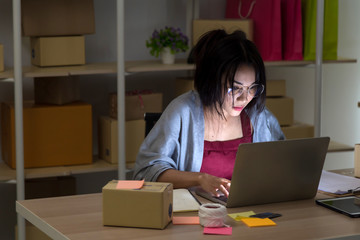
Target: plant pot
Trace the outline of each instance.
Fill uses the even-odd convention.
[[[163,64],[174,64],[175,60],[175,54],[172,54],[170,49],[171,48],[167,47],[165,48],[164,48],[160,54],[161,60]]]

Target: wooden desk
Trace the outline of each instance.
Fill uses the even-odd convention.
[[[94,239],[98,240],[105,239],[154,239],[158,240],[165,239],[178,239],[182,240],[199,239],[221,239],[226,238],[221,236],[216,236],[202,235],[203,228],[199,225],[174,225],[171,223],[163,230],[133,228],[113,227],[104,227],[102,224],[102,193],[62,197],[17,201],[16,206],[16,211],[33,224],[54,239],[89,240]],[[269,227],[249,228],[241,222],[237,222],[228,217],[227,223],[233,227],[233,231],[232,236],[226,236],[227,239],[262,239],[323,239],[343,236],[360,234],[360,219],[353,219],[315,204],[314,199],[305,200],[228,209],[228,213],[242,212],[251,210],[257,213],[262,212],[271,212],[282,213],[282,217],[274,219],[278,226]],[[317,198],[324,198],[324,195],[318,194]],[[174,215],[181,215],[179,212]],[[190,214],[196,215],[196,212]]]

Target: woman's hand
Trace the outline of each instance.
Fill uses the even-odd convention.
[[[213,195],[218,197],[221,195],[218,191],[222,192],[226,196],[228,196],[231,183],[231,181],[227,179],[214,176],[206,173],[194,172],[180,171],[172,169],[168,169],[161,173],[157,180],[159,182],[168,182],[173,184],[174,189],[179,188],[189,188],[195,186],[200,186],[206,191],[213,194]]]
[[[204,173],[199,175],[199,184],[202,188],[204,190],[213,194],[214,196],[219,197],[220,195],[219,191],[223,193],[228,198],[231,181],[229,180],[224,178],[220,178],[209,174]]]

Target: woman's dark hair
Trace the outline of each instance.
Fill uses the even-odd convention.
[[[253,98],[251,102],[246,106],[245,111],[250,115],[257,112],[261,112],[265,108],[266,85],[265,66],[260,54],[257,49],[254,43],[247,39],[245,33],[241,31],[236,31],[231,34],[227,34],[224,30],[214,30],[203,35],[194,48],[194,58],[196,67],[194,83],[195,88],[199,93],[203,106],[216,111],[219,115],[224,116],[222,108],[224,101],[224,94],[229,86],[233,87],[235,74],[239,67],[246,66],[252,67],[255,72],[255,82],[264,85],[265,89],[260,96]]]

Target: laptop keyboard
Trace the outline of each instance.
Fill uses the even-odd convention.
[[[222,196],[216,197],[215,198],[220,200],[224,202],[228,202],[227,201],[228,198],[224,195],[220,195]]]

